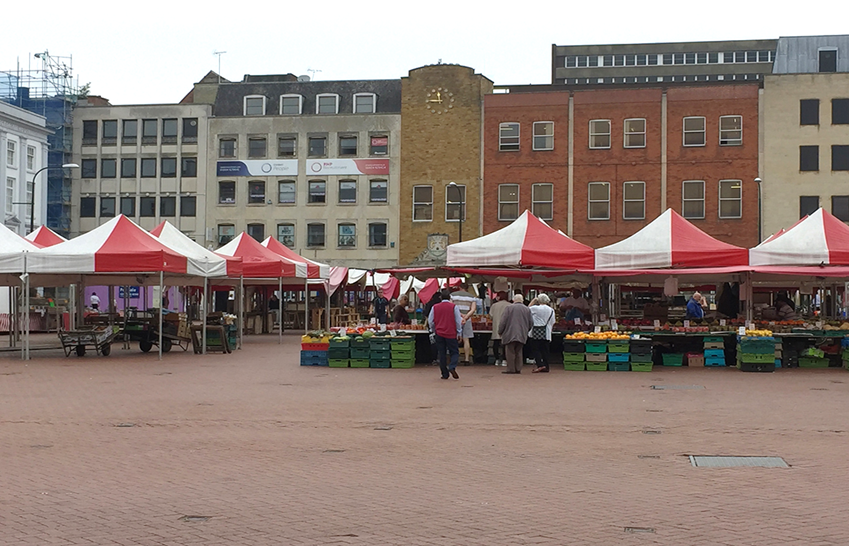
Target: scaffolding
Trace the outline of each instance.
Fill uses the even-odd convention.
[[[14,70],[0,71],[0,100],[45,117],[48,128],[54,131],[48,138],[49,149],[47,166],[56,167],[72,162],[72,120],[73,108],[81,91],[78,80],[73,77],[72,57],[54,56],[45,51],[29,57],[27,69],[22,68],[20,61]],[[71,212],[71,180],[62,169],[51,169],[45,173],[47,181],[47,212],[46,225],[63,236],[69,236]],[[41,67],[33,67],[33,60]]]

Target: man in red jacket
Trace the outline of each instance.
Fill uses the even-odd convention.
[[[450,300],[450,294],[449,290],[443,290],[441,294],[442,298],[441,302],[433,306],[428,317],[429,328],[435,335],[435,342],[438,355],[442,379],[448,379],[449,374],[456,379],[460,379],[456,369],[459,358],[458,340],[462,331],[462,321],[459,310]],[[450,363],[446,366],[446,350],[450,356]]]

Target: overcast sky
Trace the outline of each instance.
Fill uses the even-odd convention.
[[[311,75],[321,80],[402,78],[410,69],[439,62],[469,65],[498,84],[550,84],[551,44],[560,45],[775,38],[783,36],[849,33],[846,1],[825,0],[806,11],[799,5],[744,0],[707,2],[563,1],[510,2],[502,0],[487,2],[440,0],[369,2],[262,0],[243,2],[192,2],[149,0],[138,2],[17,2],[4,5],[0,71],[41,67],[34,54],[45,50],[56,56],[73,56],[73,72],[81,84],[91,83],[91,93],[104,96],[114,104],[177,103],[208,70],[218,70],[216,51],[221,51],[221,76],[238,81],[246,74],[294,73]]]

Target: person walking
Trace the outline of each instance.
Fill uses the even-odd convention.
[[[478,299],[467,290],[467,286],[464,282],[459,289],[451,294],[451,300],[458,308],[461,314],[462,326],[461,337],[464,355],[463,365],[466,366],[470,365],[472,357],[471,339],[475,337],[471,320],[476,312]]]
[[[501,291],[496,294],[496,302],[490,307],[490,314],[492,321],[492,349],[496,366],[506,366],[506,362],[499,332],[499,328],[504,310],[511,305],[506,292]]]
[[[95,292],[92,292],[91,296],[90,297],[90,307],[95,310],[99,311],[100,299]]]
[[[505,352],[507,370],[503,371],[504,374],[520,374],[523,366],[523,349],[528,338],[528,334],[534,324],[530,310],[524,304],[524,300],[522,294],[515,294],[511,305],[507,306],[502,313],[498,330]]]
[[[550,297],[543,293],[533,300],[529,307],[533,320],[533,326],[530,331],[530,340],[531,348],[536,365],[532,373],[544,373],[549,372],[548,356],[553,326],[555,321],[555,311],[550,305]]]
[[[449,290],[444,290],[441,295],[442,301],[433,306],[428,317],[428,323],[431,330],[435,335],[435,342],[442,379],[448,379],[449,375],[456,379],[460,379],[456,369],[459,358],[458,338],[460,338],[462,331],[462,321],[459,309],[450,301],[451,297]],[[446,364],[446,351],[450,356],[450,361]]]
[[[432,357],[432,362],[434,365],[438,364],[438,355],[436,351],[436,344],[435,339],[436,335],[429,323],[429,318],[431,311],[434,306],[442,301],[442,295],[441,291],[436,291],[427,303],[424,308],[423,316],[425,321],[428,325],[428,328],[430,333],[429,337]]]

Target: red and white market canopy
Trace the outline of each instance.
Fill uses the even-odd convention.
[[[41,248],[50,247],[68,240],[57,234],[49,228],[42,225],[26,236],[26,239],[32,242],[37,246]]]
[[[0,222],[0,273],[23,273],[24,269],[24,253],[38,250],[39,247],[23,237],[12,231]],[[8,281],[7,279],[6,283],[15,281]]]
[[[509,225],[501,229],[473,240],[449,245],[447,251],[447,267],[480,266],[524,266],[557,268],[592,269],[594,264],[594,254],[592,248],[576,241],[555,230],[526,210],[519,218]]]
[[[748,252],[751,265],[756,266],[787,265],[801,266],[824,265],[849,265],[849,226],[822,208],[804,218],[786,231],[770,238]]]
[[[156,237],[163,243],[188,258],[187,268],[189,274],[210,278],[219,278],[226,277],[237,278],[242,274],[241,259],[229,256],[225,257],[208,250],[191,239],[167,221],[163,221],[160,225],[149,232]]]
[[[748,264],[748,250],[717,240],[698,228],[672,209],[667,209],[664,213],[633,235],[619,242],[595,250],[596,270],[615,269],[619,270],[640,269],[716,267],[731,266],[744,266]]]
[[[43,274],[134,273],[157,272],[187,274],[187,258],[164,244],[155,237],[124,216],[120,215],[89,232],[67,241],[28,253],[27,258],[27,269],[28,273]]]
[[[331,267],[329,265],[304,258],[277,240],[269,236],[260,244],[275,253],[295,262],[303,263],[306,265],[309,279],[329,279]]]
[[[292,261],[268,249],[243,231],[227,244],[216,250],[216,254],[241,258],[244,278],[262,279],[295,278],[307,279],[307,268],[305,263]]]

